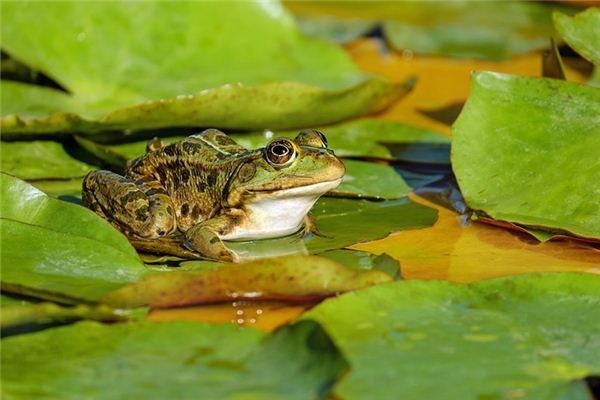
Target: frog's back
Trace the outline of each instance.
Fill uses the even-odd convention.
[[[228,181],[239,165],[246,159],[253,156],[255,152],[246,149],[238,144],[222,132],[214,129],[210,129],[199,134],[188,137],[180,141],[162,146],[133,161],[125,174],[134,179],[151,179],[159,182],[161,186],[170,196],[176,211],[179,226],[184,228],[211,217],[220,207]]]

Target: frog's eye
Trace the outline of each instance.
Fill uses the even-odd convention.
[[[278,168],[288,165],[295,159],[296,155],[296,150],[293,143],[287,139],[280,138],[272,141],[266,148],[266,158],[269,163],[275,167]]]
[[[297,143],[302,146],[307,146],[319,148],[327,148],[328,145],[326,137],[320,132],[316,130],[312,129],[307,129],[301,131],[294,140]]]

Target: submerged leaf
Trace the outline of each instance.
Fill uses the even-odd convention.
[[[94,167],[72,158],[64,149],[60,143],[49,141],[32,141],[30,142],[2,142],[0,146],[0,165],[2,172],[10,174],[22,179],[32,180],[47,179],[65,179],[83,176],[95,168]]]
[[[378,270],[362,271],[346,267],[341,264],[325,258],[312,256],[292,256],[252,261],[248,263],[225,265],[200,271],[188,271],[151,274],[136,284],[127,286],[108,295],[103,299],[104,303],[117,308],[130,308],[148,305],[153,308],[160,308],[248,299],[257,300],[315,301],[338,293],[357,289],[392,280],[389,275]]]
[[[190,322],[129,323],[108,325],[91,322],[82,323],[2,340],[2,396],[8,398],[31,399],[49,398],[72,399],[188,399],[192,397],[211,399],[297,399],[318,398],[325,394],[332,380],[345,368],[346,364],[329,339],[315,323],[307,323],[283,329],[269,336],[255,329],[237,328],[231,325],[213,325]]]
[[[5,174],[1,174],[0,218],[2,241],[1,253],[2,263],[2,284],[3,290],[55,299],[57,295],[63,302],[73,298],[88,301],[94,301],[104,294],[125,284],[134,281],[145,272],[145,267],[126,238],[108,223],[89,210],[82,207],[51,198],[23,181]]]
[[[459,118],[453,127],[453,141],[452,162],[460,188],[469,206],[495,219],[507,221],[538,229],[544,229],[559,233],[567,233],[588,238],[600,239],[600,164],[597,159],[600,146],[600,91],[592,87],[549,79],[521,77],[481,71],[473,76],[471,94]]]
[[[600,277],[587,274],[564,274],[531,275],[485,281],[469,286],[437,281],[401,281],[354,292],[326,301],[304,315],[304,319],[315,320],[321,324],[350,363],[351,369],[334,388],[334,397],[349,399],[375,398],[380,399],[462,399],[522,397],[541,399],[556,399],[570,389],[573,381],[600,373],[600,322],[595,316],[600,305]],[[585,394],[585,386],[574,389],[581,396]],[[385,377],[387,384],[381,385],[380,377]]]
[[[301,35],[287,12],[275,1],[231,2],[226,8],[212,2],[193,2],[138,4],[124,4],[116,2],[98,2],[83,4],[72,2],[54,4],[35,2],[3,3],[2,48],[12,56],[49,76],[68,90],[69,94],[16,82],[2,82],[2,131],[14,137],[42,133],[63,134],[73,132],[92,134],[99,131],[172,127],[204,126],[241,129],[286,128],[330,123],[381,109],[407,92],[412,85],[393,85],[382,79],[371,78],[359,72],[342,50],[322,41]],[[115,27],[114,20],[127,22]]]
[[[572,17],[556,11],[553,16],[556,28],[564,40],[575,50],[585,58],[596,65],[600,65],[600,8],[594,7],[590,8]]]

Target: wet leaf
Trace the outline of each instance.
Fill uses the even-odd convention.
[[[288,128],[334,122],[380,109],[410,90],[411,85],[391,85],[385,80],[368,77],[357,70],[343,51],[328,43],[301,35],[291,18],[276,1],[262,2],[235,2],[226,7],[207,2],[132,4],[101,2],[84,5],[71,2],[50,5],[45,3],[3,3],[2,10],[6,22],[2,27],[2,48],[12,56],[47,75],[67,89],[70,94],[15,82],[2,82],[2,133],[16,137],[42,133],[62,134],[73,132],[92,134],[99,131],[172,127],[206,126],[237,129]],[[115,28],[114,20],[128,21]]]
[[[1,256],[2,260],[2,289],[11,292],[31,294],[52,300],[57,298],[63,301],[81,300],[94,301],[107,292],[135,280],[145,272],[145,267],[125,237],[109,224],[88,209],[49,197],[23,181],[5,174],[0,174],[2,195],[0,205],[0,219],[2,238]]]
[[[116,321],[123,320],[127,318],[125,313],[116,311],[104,305],[96,306],[92,306],[81,304],[73,306],[62,306],[54,303],[46,302],[37,303],[14,305],[6,306],[2,305],[0,318],[0,328],[4,331],[26,325],[41,325],[55,323],[63,323],[75,321],[83,319],[102,321]]]
[[[326,39],[336,43],[345,44],[367,34],[377,28],[377,22],[375,21],[357,19],[342,19],[330,16],[316,14],[308,16],[297,15],[296,18],[300,28],[305,34]]]
[[[600,238],[600,205],[597,194],[600,190],[600,167],[597,150],[600,146],[600,91],[591,87],[551,79],[529,78],[484,72],[473,75],[471,95],[453,129],[453,167],[462,192],[469,206],[495,219],[508,221],[538,229],[546,229],[557,233],[566,232],[589,238]]]
[[[199,304],[205,304],[246,299],[256,300],[313,301],[334,295],[338,293],[357,289],[392,280],[388,274],[377,270],[363,271],[349,268],[326,258],[311,256],[291,256],[278,258],[257,260],[246,263],[225,265],[200,271],[189,271],[152,274],[143,279],[138,283],[124,287],[108,295],[103,299],[104,303],[117,308],[132,308],[147,305],[153,308],[161,308]]]
[[[345,362],[317,324],[309,323],[283,329],[268,337],[258,330],[237,328],[230,325],[213,325],[190,322],[136,323],[105,325],[92,322],[82,322],[74,325],[6,339],[2,341],[3,397],[26,399],[52,398],[71,399],[119,399],[130,398],[159,399],[189,399],[191,393],[199,398],[316,399],[326,392],[329,384],[345,366]],[[55,356],[60,348],[60,357]]]
[[[600,8],[595,7],[591,7],[586,10],[571,17],[559,12],[554,13],[554,22],[557,30],[564,40],[575,50],[585,58],[596,65],[600,65],[600,46],[599,42],[600,34]]]
[[[89,172],[95,168],[73,158],[68,154],[60,143],[49,141],[32,141],[30,142],[2,142],[0,146],[0,164],[2,172],[7,173],[22,179],[64,179],[84,176]]]
[[[400,268],[400,263],[392,257],[384,253],[380,255],[374,255],[369,253],[344,249],[334,250],[320,254],[322,256],[328,258],[351,268],[355,268],[365,270],[376,269],[384,272],[394,278],[400,278],[401,273]]]
[[[337,156],[344,157],[369,157],[385,159],[395,159],[394,155],[385,144],[404,144],[421,143],[442,144],[450,142],[446,137],[433,131],[403,124],[397,122],[365,118],[334,125],[317,128],[326,135],[330,149],[334,150]],[[263,146],[273,137],[283,137],[292,138],[297,135],[297,131],[266,130],[268,131],[242,134],[235,134],[231,135],[238,143],[248,148],[255,148]]]
[[[83,178],[73,178],[75,179],[59,180],[37,180],[29,183],[34,187],[53,197],[54,197],[80,204],[80,201],[82,189],[82,182]]]
[[[340,186],[328,194],[337,196],[364,197],[378,199],[397,199],[405,196],[413,190],[407,185],[399,173],[395,171],[393,167],[386,165],[362,161],[350,160],[343,160],[346,167],[346,173]]]
[[[334,396],[345,399],[362,398],[394,399],[400,396],[405,399],[458,399],[522,397],[540,399],[556,399],[571,389],[572,382],[600,372],[600,322],[594,316],[600,304],[600,278],[589,274],[561,274],[531,275],[485,281],[469,286],[437,281],[400,281],[355,292],[322,303],[302,317],[320,322],[349,362],[351,369],[334,387]],[[585,385],[575,391],[585,399]],[[374,377],[386,377],[386,386]],[[435,386],[430,383],[435,376]]]
[[[552,11],[555,6],[525,2],[480,2],[456,1],[441,3],[419,2],[370,2],[327,1],[323,2],[288,2],[288,7],[302,18],[301,26],[305,32],[317,34],[323,37],[335,39],[338,32],[336,25],[351,25],[353,20],[363,25],[369,22],[383,21],[384,36],[396,50],[453,57],[493,59],[502,59],[547,47],[547,38],[553,34]],[[324,16],[341,21],[331,25],[331,30],[324,29],[325,22]]]
[[[316,220],[317,227],[323,236],[314,236],[307,241],[306,246],[311,253],[319,253],[323,251],[345,247],[360,242],[382,238],[393,232],[403,230],[427,227],[434,223],[437,218],[437,214],[435,210],[412,202],[406,198],[381,202],[361,201],[346,199],[322,198],[315,206],[311,212]]]

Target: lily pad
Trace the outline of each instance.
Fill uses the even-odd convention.
[[[290,2],[286,5],[302,19],[301,27],[307,33],[312,33],[335,40],[339,31],[335,26],[351,26],[354,20],[358,27],[367,23],[383,22],[384,35],[393,48],[400,51],[405,50],[425,54],[487,59],[505,59],[512,56],[546,48],[548,44],[547,39],[554,34],[552,23],[552,11],[558,6],[528,2],[484,2],[456,1],[439,3],[423,2],[391,2],[373,1],[364,3],[344,1],[324,1],[322,2]],[[329,30],[323,28],[326,23],[324,15],[335,21]],[[566,7],[560,8],[564,10],[570,10]]]
[[[148,305],[153,308],[162,308],[240,300],[314,301],[340,293],[390,281],[390,275],[378,270],[369,270],[363,271],[347,267],[329,259],[315,256],[293,256],[252,261],[248,263],[227,265],[193,272],[189,271],[151,274],[139,282],[122,288],[102,299],[104,303],[116,308],[133,308]]]
[[[2,289],[11,292],[31,294],[52,300],[57,299],[63,302],[69,302],[74,300],[93,301],[109,291],[136,280],[145,272],[145,267],[126,238],[109,224],[88,209],[52,198],[19,179],[0,173],[1,192],[0,217],[2,240],[1,254],[2,262]]]
[[[2,397],[25,399],[56,398],[65,399],[188,399],[192,397],[212,399],[297,399],[318,398],[325,394],[331,382],[345,367],[345,362],[319,327],[314,322],[284,329],[270,336],[257,330],[224,325],[213,325],[188,322],[152,323],[148,322],[105,325],[93,322],[83,322],[73,325],[10,338],[2,340]]]
[[[77,177],[82,177],[95,168],[72,157],[68,154],[60,143],[49,141],[32,141],[30,142],[2,142],[0,146],[0,167],[3,172],[13,175],[19,178],[28,180],[51,179],[65,179]]]
[[[600,373],[600,322],[595,316],[600,305],[600,278],[591,274],[565,274],[529,275],[485,281],[470,286],[438,281],[400,281],[346,294],[339,298],[326,301],[302,317],[320,322],[349,362],[351,369],[333,388],[333,397],[348,399],[375,398],[380,399],[441,399],[514,398],[557,399],[571,390],[583,399],[589,398],[584,385],[572,384],[577,380]]]
[[[364,270],[376,269],[384,272],[396,279],[401,278],[400,264],[397,260],[385,253],[377,255],[361,251],[341,249],[339,250],[333,250],[321,254],[322,257],[325,257],[340,263],[348,267],[361,269]]]
[[[329,250],[343,248],[355,243],[383,238],[393,232],[409,229],[423,228],[433,225],[437,219],[437,212],[433,209],[415,203],[406,198],[394,200],[376,202],[363,200],[356,200],[332,198],[321,198],[310,213],[315,217],[317,227],[322,235],[309,238],[306,242],[306,246],[311,253],[318,253]]]
[[[600,65],[600,46],[599,42],[600,34],[600,8],[595,7],[591,7],[586,10],[572,17],[556,11],[553,16],[556,28],[564,40],[575,50],[585,58],[596,65]]]
[[[329,193],[329,195],[355,197],[365,197],[373,199],[397,199],[407,195],[412,191],[411,187],[407,185],[399,173],[391,166],[369,162],[353,160],[343,160],[346,167],[346,173],[340,186]]]
[[[105,305],[93,306],[83,304],[72,306],[62,306],[54,303],[46,302],[37,303],[13,305],[6,306],[2,304],[0,319],[0,328],[4,331],[27,325],[41,325],[53,323],[63,323],[75,321],[83,319],[102,321],[118,321],[126,319],[126,313],[116,311]]]
[[[600,238],[600,203],[597,198],[600,191],[600,164],[597,159],[600,146],[600,91],[592,87],[550,79],[521,77],[488,72],[473,74],[470,96],[459,118],[453,127],[452,164],[461,190],[469,206],[483,215],[537,229],[543,229],[558,233],[568,233],[587,238]]]
[[[2,133],[17,136],[44,133],[62,134],[76,132],[88,134],[108,130],[145,129],[179,126],[206,126],[237,129],[288,128],[334,122],[380,109],[408,92],[410,85],[395,85],[379,78],[371,78],[360,73],[342,50],[322,41],[300,34],[290,15],[275,1],[233,2],[226,7],[210,2],[127,4],[112,2],[47,4],[38,2],[3,3],[2,48],[12,56],[53,79],[68,90],[70,94],[15,82],[2,82]],[[127,21],[115,28],[115,21]]]

